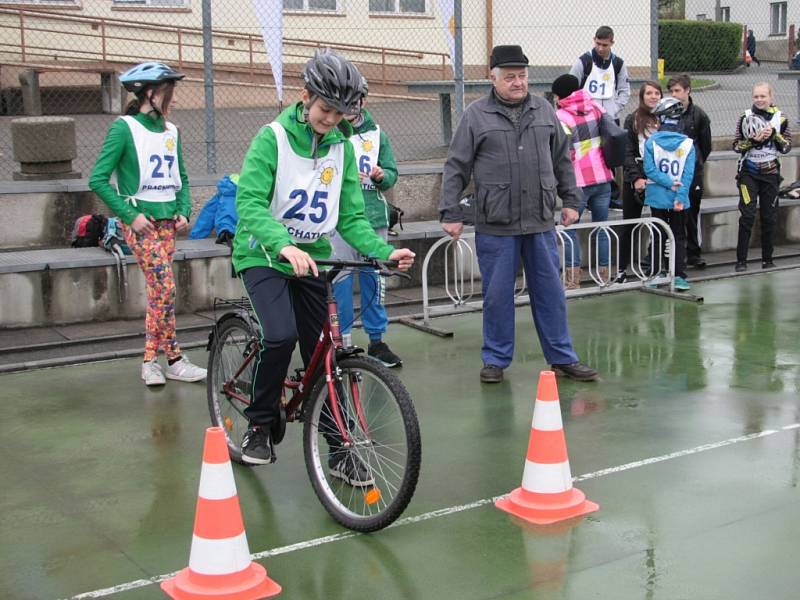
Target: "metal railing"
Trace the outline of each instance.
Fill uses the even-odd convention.
[[[0,43],[0,53],[7,55],[0,62],[44,63],[56,70],[61,62],[66,67],[75,62],[94,62],[106,67],[150,60],[161,60],[172,63],[180,68],[203,68],[202,29],[182,26],[163,26],[119,19],[58,14],[35,10],[0,8],[0,28],[8,41]],[[347,53],[360,65],[367,65],[381,73],[378,79],[382,84],[399,83],[398,79],[391,79],[390,68],[401,59],[405,68],[411,60],[415,69],[430,72],[432,77],[447,77],[450,58],[446,53],[293,38],[284,38],[284,62],[302,64],[308,59],[308,53],[302,53],[299,49],[328,47]],[[215,62],[215,68],[246,74],[251,78],[257,75],[265,75],[270,68],[261,35],[227,30],[212,29],[212,48],[218,58]],[[157,47],[159,51],[146,54],[131,52],[132,48]],[[18,32],[16,40],[12,40],[14,32]],[[7,17],[17,17],[14,22]]]

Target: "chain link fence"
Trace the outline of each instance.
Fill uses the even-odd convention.
[[[555,4],[538,0],[523,7],[513,0],[466,2],[459,0],[213,0],[112,0],[108,2],[31,0],[0,6],[0,180],[9,180],[19,165],[13,160],[10,122],[24,114],[69,115],[76,120],[78,155],[72,166],[87,177],[111,122],[125,106],[115,75],[144,60],[164,61],[188,74],[179,86],[171,118],[180,128],[189,175],[237,172],[253,135],[285,106],[299,99],[301,67],[317,48],[330,47],[356,62],[370,83],[369,109],[389,136],[399,161],[439,159],[445,155],[450,132],[460,115],[460,82],[467,103],[488,90],[488,57],[494,44],[520,44],[530,59],[530,80],[535,93],[545,93],[554,78],[568,71],[579,55],[591,49],[597,26],[610,25],[615,31],[614,51],[624,58],[632,81],[631,98],[621,116],[637,108],[639,83],[655,74],[659,55],[665,58],[666,76],[683,71],[693,76],[694,100],[710,115],[714,137],[731,137],[737,115],[749,106],[751,85],[764,79],[774,85],[775,101],[795,123],[798,117],[798,83],[778,76],[787,70],[800,18],[800,2],[753,0],[597,0]],[[746,30],[753,30],[756,46],[751,67],[745,67]]]

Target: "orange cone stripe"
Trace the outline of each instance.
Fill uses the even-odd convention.
[[[206,442],[204,446],[203,462],[208,463],[216,464],[229,462],[229,457],[226,438],[224,431],[221,427],[209,427],[206,433]]]
[[[198,498],[194,531],[195,536],[207,539],[218,539],[231,538],[241,534],[245,531],[237,496],[222,500],[209,500],[202,498]]]
[[[563,430],[551,431],[546,431],[532,430],[526,460],[536,463],[549,464],[562,463],[568,459],[566,445]]]

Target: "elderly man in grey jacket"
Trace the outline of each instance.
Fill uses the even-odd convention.
[[[556,372],[580,380],[597,380],[597,371],[579,362],[573,347],[567,324],[566,303],[559,273],[559,257],[555,229],[556,196],[562,197],[561,222],[567,226],[577,219],[580,197],[568,151],[569,142],[552,108],[544,99],[528,94],[527,60],[520,46],[495,46],[490,59],[492,91],[467,108],[452,140],[444,170],[442,196],[439,208],[443,229],[456,240],[463,230],[463,216],[459,201],[471,178],[475,181],[475,243],[482,280],[483,304],[483,335],[481,381],[488,383],[500,382],[513,357],[515,317],[514,290],[517,270],[521,259],[526,276],[533,318],[545,358]]]

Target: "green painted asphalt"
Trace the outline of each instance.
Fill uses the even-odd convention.
[[[233,468],[251,552],[279,551],[260,559],[287,598],[476,599],[679,599],[797,598],[800,579],[796,565],[796,540],[800,534],[800,429],[785,428],[800,421],[800,281],[797,270],[703,283],[694,287],[706,300],[702,305],[634,292],[569,302],[571,331],[580,357],[600,369],[604,378],[594,385],[560,381],[559,389],[573,477],[587,476],[576,484],[601,510],[577,522],[551,527],[522,526],[486,501],[520,485],[539,370],[546,369],[526,306],[517,310],[517,354],[501,385],[479,384],[481,314],[438,319],[436,324],[457,332],[452,339],[442,339],[393,324],[386,339],[406,363],[399,373],[415,400],[423,435],[423,465],[418,491],[398,526],[370,535],[351,535],[328,517],[310,487],[303,462],[299,427],[291,424],[274,465],[253,469]],[[146,581],[188,565],[205,427],[209,424],[204,385],[169,382],[162,390],[146,390],[139,378],[139,361],[128,359],[1,376],[0,469],[0,597],[15,599],[114,597],[123,599],[164,597],[157,585]],[[204,351],[189,352],[193,361],[205,361]],[[619,472],[602,471],[625,464]]]

